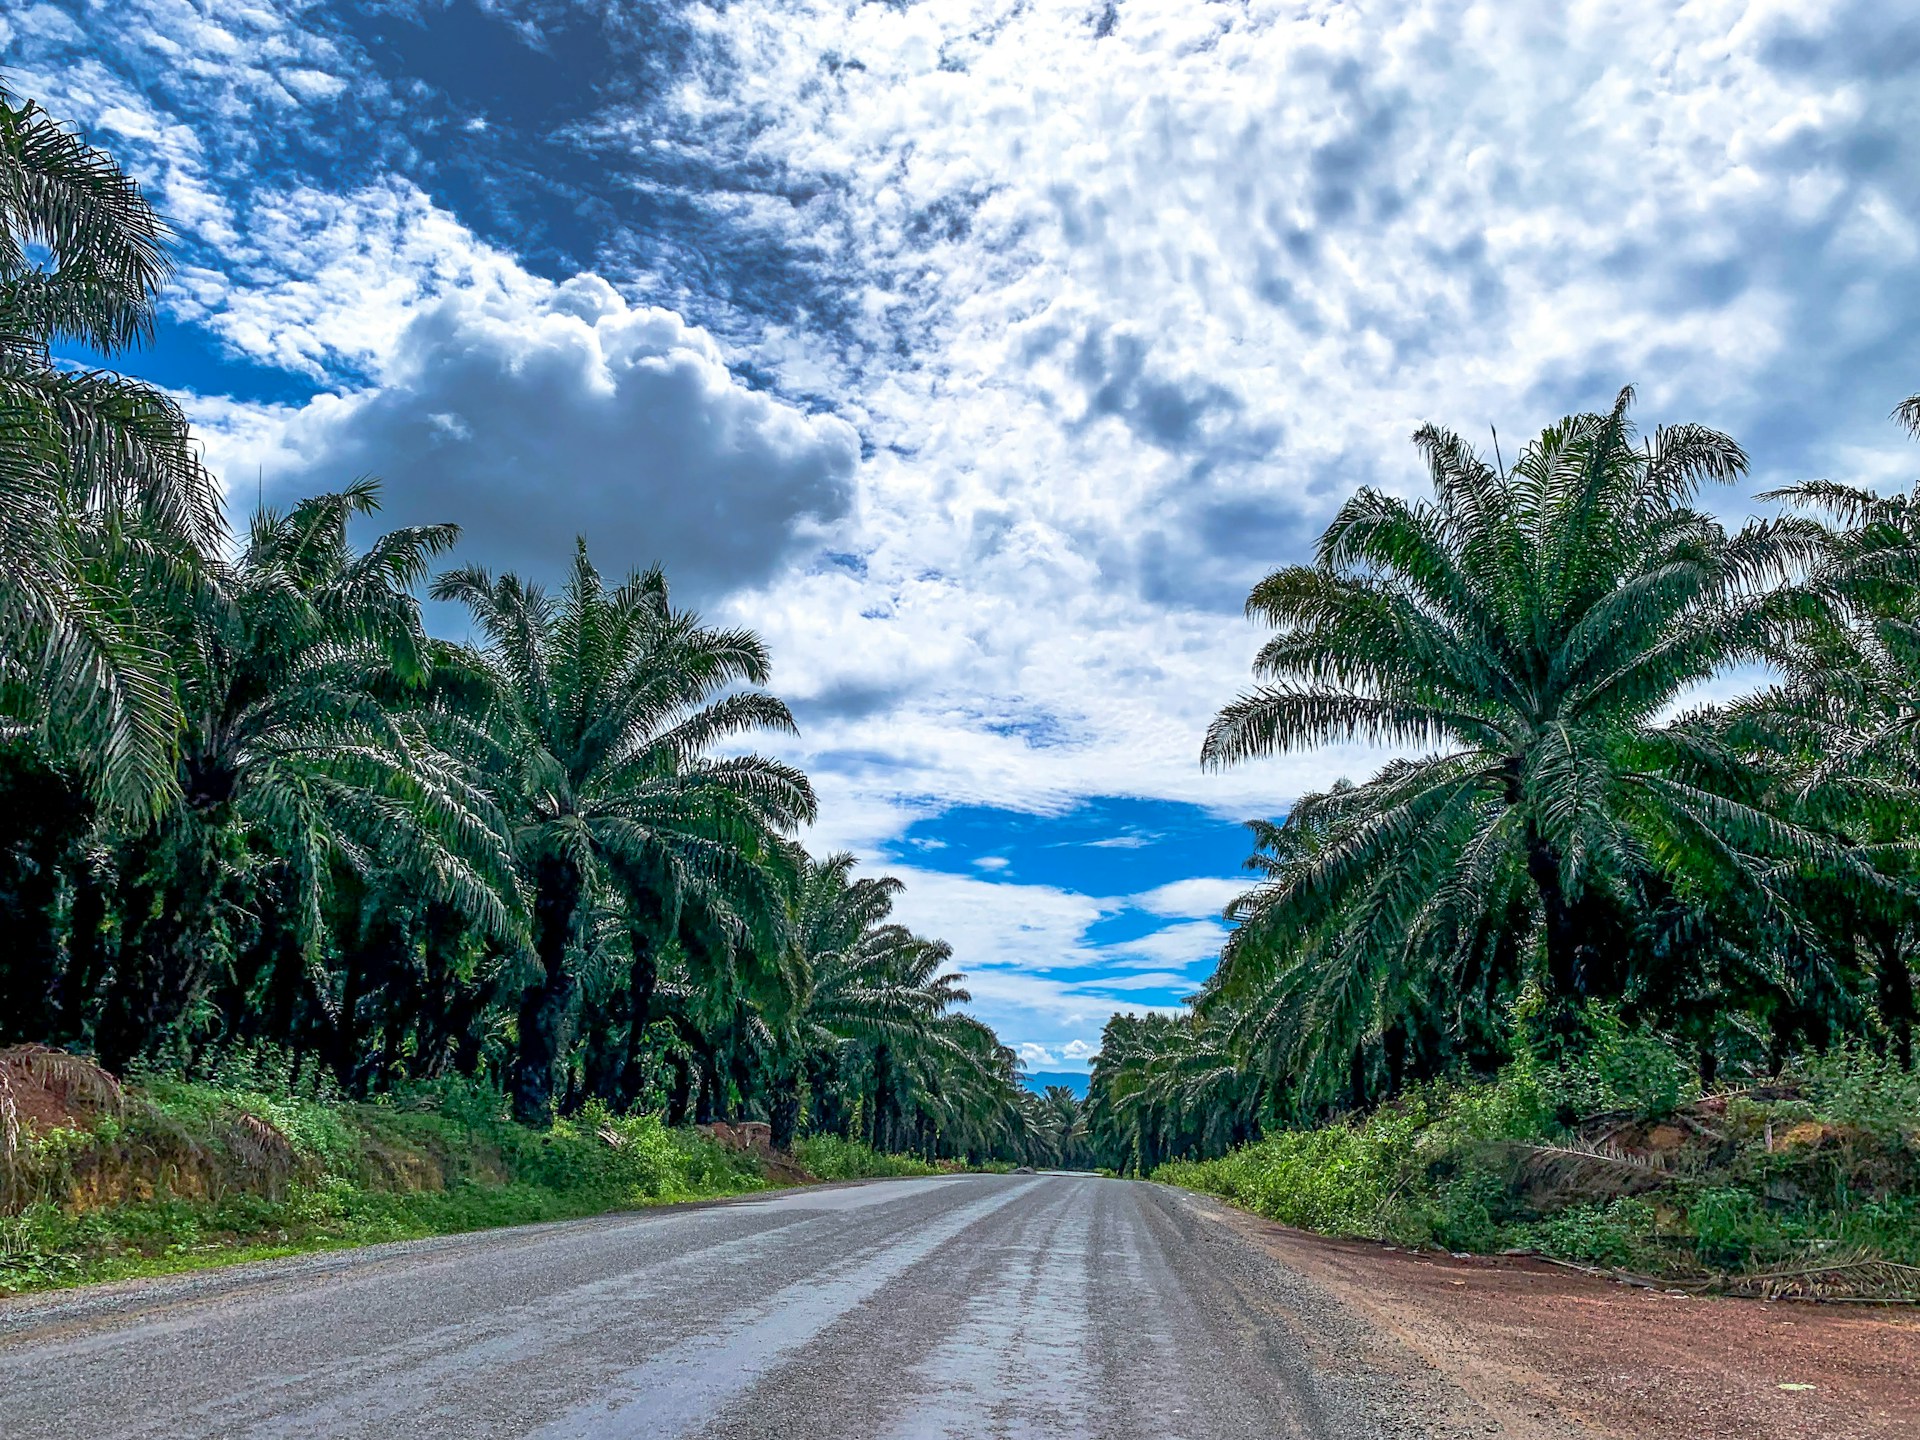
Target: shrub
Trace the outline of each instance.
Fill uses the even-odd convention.
[[[1834,1124],[1856,1128],[1885,1143],[1920,1147],[1920,1070],[1904,1071],[1893,1058],[1856,1045],[1843,1047],[1805,1063],[1805,1087],[1818,1115]]]
[[[1620,1198],[1604,1203],[1593,1203],[1571,1207],[1557,1214],[1516,1228],[1509,1236],[1550,1256],[1582,1263],[1624,1268],[1637,1262],[1655,1227],[1655,1211],[1646,1201],[1634,1198]]]
[[[827,1134],[803,1138],[795,1143],[795,1156],[806,1171],[823,1180],[843,1180],[933,1175],[942,1173],[937,1165],[915,1157],[882,1153],[864,1143]]]

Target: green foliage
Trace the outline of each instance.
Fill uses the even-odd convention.
[[[1838,1125],[1856,1128],[1883,1142],[1920,1146],[1920,1071],[1902,1068],[1896,1060],[1855,1043],[1827,1055],[1814,1058],[1805,1066],[1806,1088],[1818,1114]]]
[[[1583,1044],[1552,1059],[1523,1048],[1495,1091],[1519,1099],[1522,1094],[1534,1094],[1548,1110],[1564,1116],[1617,1110],[1656,1120],[1672,1115],[1684,1101],[1698,1096],[1698,1084],[1667,1039],[1647,1026],[1629,1028],[1621,1022],[1615,1006],[1593,1006],[1585,1013]]]
[[[1428,1087],[1361,1118],[1275,1134],[1209,1162],[1174,1161],[1155,1169],[1153,1179],[1215,1194],[1271,1218],[1325,1233],[1481,1252],[1518,1248],[1587,1264],[1687,1277],[1749,1273],[1831,1257],[1876,1257],[1912,1265],[1920,1254],[1920,1150],[1911,1073],[1854,1046],[1806,1062],[1803,1079],[1749,1095],[1685,1099],[1676,1094],[1674,1057],[1645,1036],[1615,1027],[1578,1063],[1516,1062],[1493,1082]],[[1653,1164],[1633,1160],[1633,1146],[1675,1142]],[[1565,1103],[1577,1097],[1599,1112],[1562,1125]]]
[[[1496,1240],[1511,1240],[1556,1258],[1605,1267],[1628,1268],[1641,1261],[1655,1225],[1655,1209],[1644,1201],[1626,1197],[1574,1206],[1532,1223],[1517,1225],[1505,1233],[1495,1232]]]
[[[863,1142],[843,1139],[832,1135],[821,1135],[800,1140],[795,1148],[795,1156],[804,1168],[819,1179],[830,1181],[934,1175],[942,1172],[933,1163],[917,1157],[879,1152]]]
[[[57,1130],[31,1141],[19,1162],[40,1197],[0,1219],[0,1293],[315,1249],[583,1216],[639,1206],[746,1193],[768,1184],[758,1161],[691,1130],[669,1128],[653,1114],[620,1117],[592,1104],[541,1133],[510,1121],[502,1097],[455,1083],[415,1092],[408,1108],[297,1098],[200,1082],[170,1081],[136,1090],[123,1117],[102,1118],[88,1130]],[[284,1184],[274,1185],[238,1123],[242,1116],[264,1121],[286,1140],[290,1153]],[[888,1170],[877,1161],[867,1173],[922,1173],[918,1168]],[[91,1203],[104,1189],[119,1194],[110,1204]]]
[[[1212,1192],[1276,1220],[1328,1234],[1385,1238],[1404,1236],[1406,1214],[1396,1206],[1403,1194],[1403,1180],[1415,1160],[1415,1140],[1430,1118],[1425,1102],[1413,1099],[1377,1113],[1363,1122],[1337,1124],[1314,1130],[1283,1132],[1210,1162],[1172,1162],[1154,1171],[1153,1179]]]

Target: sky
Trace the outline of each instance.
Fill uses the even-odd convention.
[[[1241,826],[1378,759],[1338,748],[1203,774],[1197,756],[1208,718],[1243,686],[1260,637],[1240,607],[1261,574],[1298,560],[1353,489],[1424,490],[1409,434],[1429,420],[1507,444],[1635,384],[1642,422],[1698,420],[1733,432],[1755,457],[1751,483],[1708,500],[1732,518],[1768,486],[1816,477],[1902,483],[1916,458],[1887,413],[1920,385],[1915,322],[1920,293],[1920,9],[1876,1],[1544,4],[1297,0],[0,0],[0,70],[138,175],[177,230],[179,270],[157,344],[126,367],[178,391],[235,500],[279,503],[371,473],[384,479],[385,522],[459,521],[463,559],[552,579],[582,533],[605,572],[664,563],[678,600],[762,633],[803,735],[776,748],[808,767],[823,802],[810,842],[903,877],[902,917],[952,942],[980,1014],[1038,1071],[1083,1068],[1112,1012],[1176,1006],[1210,970],[1247,847]]]

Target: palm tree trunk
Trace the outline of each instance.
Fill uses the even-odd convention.
[[[889,1135],[889,1121],[893,1100],[891,1077],[890,1048],[884,1042],[875,1046],[873,1063],[874,1093],[871,1144],[875,1150],[886,1152]]]
[[[1579,907],[1567,898],[1561,878],[1560,856],[1530,825],[1527,840],[1528,872],[1539,893],[1546,951],[1547,1012],[1538,1023],[1533,1040],[1550,1052],[1568,1053],[1582,1049],[1586,1030],[1581,1008],[1586,995],[1585,957],[1587,947]]]
[[[783,1153],[791,1151],[801,1109],[801,1092],[798,1072],[783,1068],[783,1072],[775,1076],[769,1102],[769,1117],[772,1148]]]
[[[1895,1058],[1903,1069],[1911,1071],[1914,1067],[1913,1034],[1916,1022],[1916,1000],[1913,974],[1898,935],[1875,935],[1874,946],[1878,984],[1878,1004],[1882,1019],[1891,1033]]]
[[[575,982],[567,963],[583,883],[577,867],[564,859],[544,856],[535,867],[534,948],[542,973],[523,993],[519,1013],[519,1045],[511,1085],[514,1114],[522,1123],[539,1126],[551,1124],[556,1067],[566,1047],[565,1027]]]
[[[185,821],[177,831],[152,833],[136,842],[127,869],[133,880],[131,900],[121,913],[148,917],[124,937],[95,1037],[100,1062],[111,1071],[122,1071],[130,1060],[179,1049],[185,1037],[177,1033],[178,1022],[191,1011],[215,959],[220,942],[217,920],[222,888],[222,860],[213,842],[222,822],[209,818]]]
[[[104,879],[84,857],[78,860],[72,872],[72,900],[69,915],[68,959],[61,977],[58,999],[58,1038],[64,1043],[76,1042],[85,1032],[88,1009],[107,968],[107,923],[109,915],[109,899]]]
[[[631,935],[633,958],[625,1058],[617,1086],[618,1109],[624,1112],[637,1103],[646,1084],[648,1070],[647,1033],[653,1017],[653,1006],[658,984],[658,964],[650,936],[636,929]]]
[[[674,1078],[669,1098],[668,1115],[668,1124],[677,1127],[688,1123],[693,1087],[691,1058],[676,1051],[672,1059]]]

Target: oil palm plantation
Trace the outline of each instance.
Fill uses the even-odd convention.
[[[621,905],[623,881],[657,889],[631,898],[643,928],[695,895],[726,932],[736,918],[778,914],[780,836],[816,813],[812,789],[799,771],[766,757],[715,753],[741,733],[794,731],[786,705],[760,689],[771,670],[763,644],[748,631],[705,627],[693,614],[672,608],[660,570],[636,573],[616,589],[605,586],[581,543],[559,599],[517,577],[468,568],[440,576],[432,594],[467,605],[483,647],[471,659],[493,697],[478,756],[507,816],[512,847],[530,897],[533,965],[518,1005],[518,1050],[510,1089],[517,1115],[535,1123],[548,1119],[578,991],[578,956],[593,915]]]
[[[91,798],[119,814],[150,816],[162,808],[174,779],[173,750],[180,723],[170,654],[156,622],[221,539],[217,489],[197,459],[183,415],[162,390],[102,369],[55,363],[54,346],[75,346],[107,359],[150,337],[156,293],[168,274],[164,223],[111,157],[87,145],[33,104],[0,89],[0,636],[0,740],[33,739],[82,780]]]
[[[1348,501],[1320,541],[1315,564],[1277,570],[1252,591],[1248,613],[1279,627],[1254,667],[1267,683],[1226,707],[1209,729],[1202,756],[1212,766],[1344,740],[1386,744],[1416,753],[1289,825],[1322,824],[1323,833],[1238,909],[1250,945],[1264,933],[1269,954],[1286,954],[1290,934],[1308,935],[1337,973],[1353,973],[1351,1010],[1385,987],[1415,990],[1451,980],[1522,925],[1537,937],[1548,1032],[1572,1037],[1581,1001],[1622,992],[1634,925],[1651,888],[1685,887],[1694,873],[1774,902],[1782,864],[1825,863],[1867,885],[1870,870],[1817,835],[1718,785],[1724,758],[1700,726],[1663,719],[1696,686],[1743,660],[1762,658],[1799,603],[1784,583],[1818,550],[1812,526],[1790,519],[1729,532],[1693,502],[1701,486],[1743,475],[1747,457],[1729,437],[1696,425],[1665,426],[1638,442],[1624,390],[1610,413],[1569,416],[1529,443],[1509,470],[1486,462],[1454,434],[1428,426],[1414,436],[1431,469],[1434,499],[1412,504],[1368,487]]]
[[[349,522],[377,510],[377,486],[366,482],[256,518],[242,553],[232,563],[210,562],[191,606],[173,619],[173,649],[183,660],[177,682],[185,719],[173,805],[155,824],[127,834],[118,862],[123,920],[119,959],[93,1038],[109,1067],[167,1046],[235,955],[235,931],[261,887],[277,878],[295,953],[312,958],[324,943],[323,902],[335,868],[401,877],[422,897],[455,903],[491,934],[512,933],[518,905],[491,804],[429,738],[433,671],[412,591],[457,533],[449,526],[397,530],[357,552],[348,541]]]

